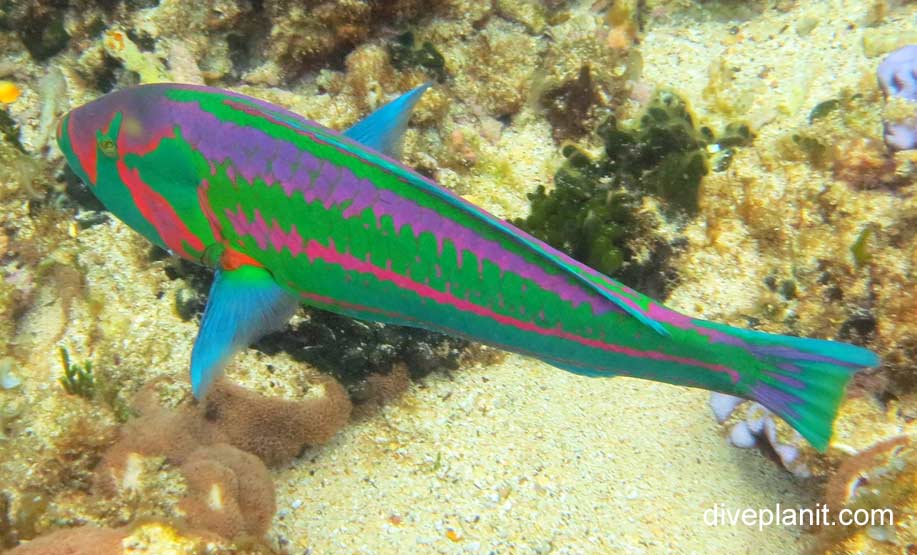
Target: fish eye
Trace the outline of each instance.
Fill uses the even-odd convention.
[[[98,144],[100,149],[105,156],[112,158],[116,158],[118,154],[117,147],[115,143],[112,139],[107,137],[104,137],[99,140]]]

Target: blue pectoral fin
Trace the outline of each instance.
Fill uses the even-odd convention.
[[[285,325],[299,304],[298,297],[280,287],[266,269],[253,266],[242,266],[233,270],[217,270],[200,328],[191,354],[191,381],[194,397],[200,399],[205,395],[209,387],[220,375],[234,353],[248,345],[262,335]]]
[[[402,140],[411,112],[424,92],[431,85],[425,84],[413,89],[381,107],[354,125],[343,133],[347,137],[394,158],[400,158]]]

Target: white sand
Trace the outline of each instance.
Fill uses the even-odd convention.
[[[270,537],[289,541],[292,553],[331,554],[475,553],[524,554],[684,553],[777,554],[800,553],[809,538],[798,527],[757,528],[704,525],[703,511],[719,503],[731,509],[808,505],[811,486],[794,480],[759,453],[733,448],[722,438],[707,405],[707,392],[630,379],[592,379],[580,377],[519,356],[510,356],[500,365],[459,371],[450,378],[437,374],[414,386],[404,398],[373,417],[348,426],[326,447],[312,451],[277,476],[278,510]]]

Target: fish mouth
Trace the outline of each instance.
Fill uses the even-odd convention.
[[[56,130],[55,136],[57,137],[57,143],[59,146],[64,137],[64,131],[67,127],[67,122],[70,118],[70,112],[66,112],[68,113],[59,115],[54,123],[54,127]]]
[[[55,124],[56,132],[56,137],[59,144],[63,133],[65,121],[69,118],[70,112],[57,116]]]

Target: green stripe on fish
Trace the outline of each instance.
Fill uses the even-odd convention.
[[[265,332],[284,324],[299,302],[361,319],[419,327],[456,335],[532,356],[564,369],[588,376],[624,375],[708,389],[757,400],[787,420],[820,450],[829,445],[832,423],[846,383],[858,369],[879,364],[869,350],[828,341],[764,334],[693,319],[671,310],[584,265],[467,202],[395,160],[411,110],[427,87],[419,87],[386,105],[344,133],[334,132],[275,105],[229,91],[188,85],[155,84],[114,92],[71,112],[59,127],[59,143],[70,165],[109,209],[148,239],[192,261],[217,267],[218,272],[192,355],[191,378],[194,395],[201,398],[235,352]]]

